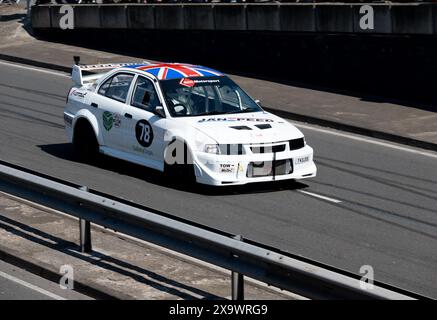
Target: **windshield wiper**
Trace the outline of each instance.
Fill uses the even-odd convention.
[[[227,112],[213,111],[208,111],[210,112],[206,112],[195,115],[197,116],[212,115],[217,115],[224,114]]]
[[[224,112],[218,111],[211,111],[198,114],[196,116],[214,115],[227,114],[234,114],[239,113],[254,112],[259,110],[252,108],[246,108],[248,109],[240,110],[236,110]]]
[[[259,110],[252,108],[247,108],[247,109],[235,111],[231,111],[225,113],[227,114],[234,113],[241,113],[254,112],[259,111]]]

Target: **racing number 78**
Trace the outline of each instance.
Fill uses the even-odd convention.
[[[141,132],[140,139],[141,140],[145,142],[145,143],[149,143],[150,139],[150,126],[148,124],[139,122],[139,124],[142,130]]]

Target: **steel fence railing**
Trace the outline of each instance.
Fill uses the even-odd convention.
[[[339,1],[327,0],[37,0],[35,4],[68,4],[123,4],[152,4],[191,3],[212,3],[210,4],[219,3],[414,3],[433,2],[437,2],[437,0],[395,0],[391,1],[375,0],[343,0]],[[5,0],[0,0],[0,2]]]
[[[273,286],[313,299],[420,299],[425,297],[377,282],[374,283],[373,289],[362,289],[359,277],[335,268],[319,264],[249,241],[245,241],[238,237],[205,227],[119,199],[97,193],[70,183],[42,176],[0,161],[0,190],[80,218],[80,244],[83,251],[91,251],[91,233],[90,222],[170,249],[232,271],[233,299],[243,299],[243,274]]]

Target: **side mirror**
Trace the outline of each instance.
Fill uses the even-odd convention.
[[[156,106],[154,110],[154,113],[162,118],[166,118],[166,116],[165,111],[163,106]]]
[[[254,100],[256,104],[260,104],[260,100],[259,99],[255,99],[257,100]]]

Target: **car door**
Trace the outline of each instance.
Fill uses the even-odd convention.
[[[127,99],[134,76],[134,74],[121,72],[115,74],[103,82],[101,86],[98,88],[97,93],[91,100],[91,106],[95,108],[94,112],[99,122],[103,138],[104,146],[119,150],[123,150],[124,146],[124,139],[121,124],[123,116],[125,112]]]
[[[142,76],[138,76],[133,87],[130,104],[127,106],[123,121],[125,125],[125,147],[128,152],[141,159],[140,162],[147,162],[148,166],[161,170],[163,169],[163,157],[165,145],[164,136],[166,129],[167,120],[156,114],[154,112],[156,106],[162,105],[153,82],[149,79]]]

